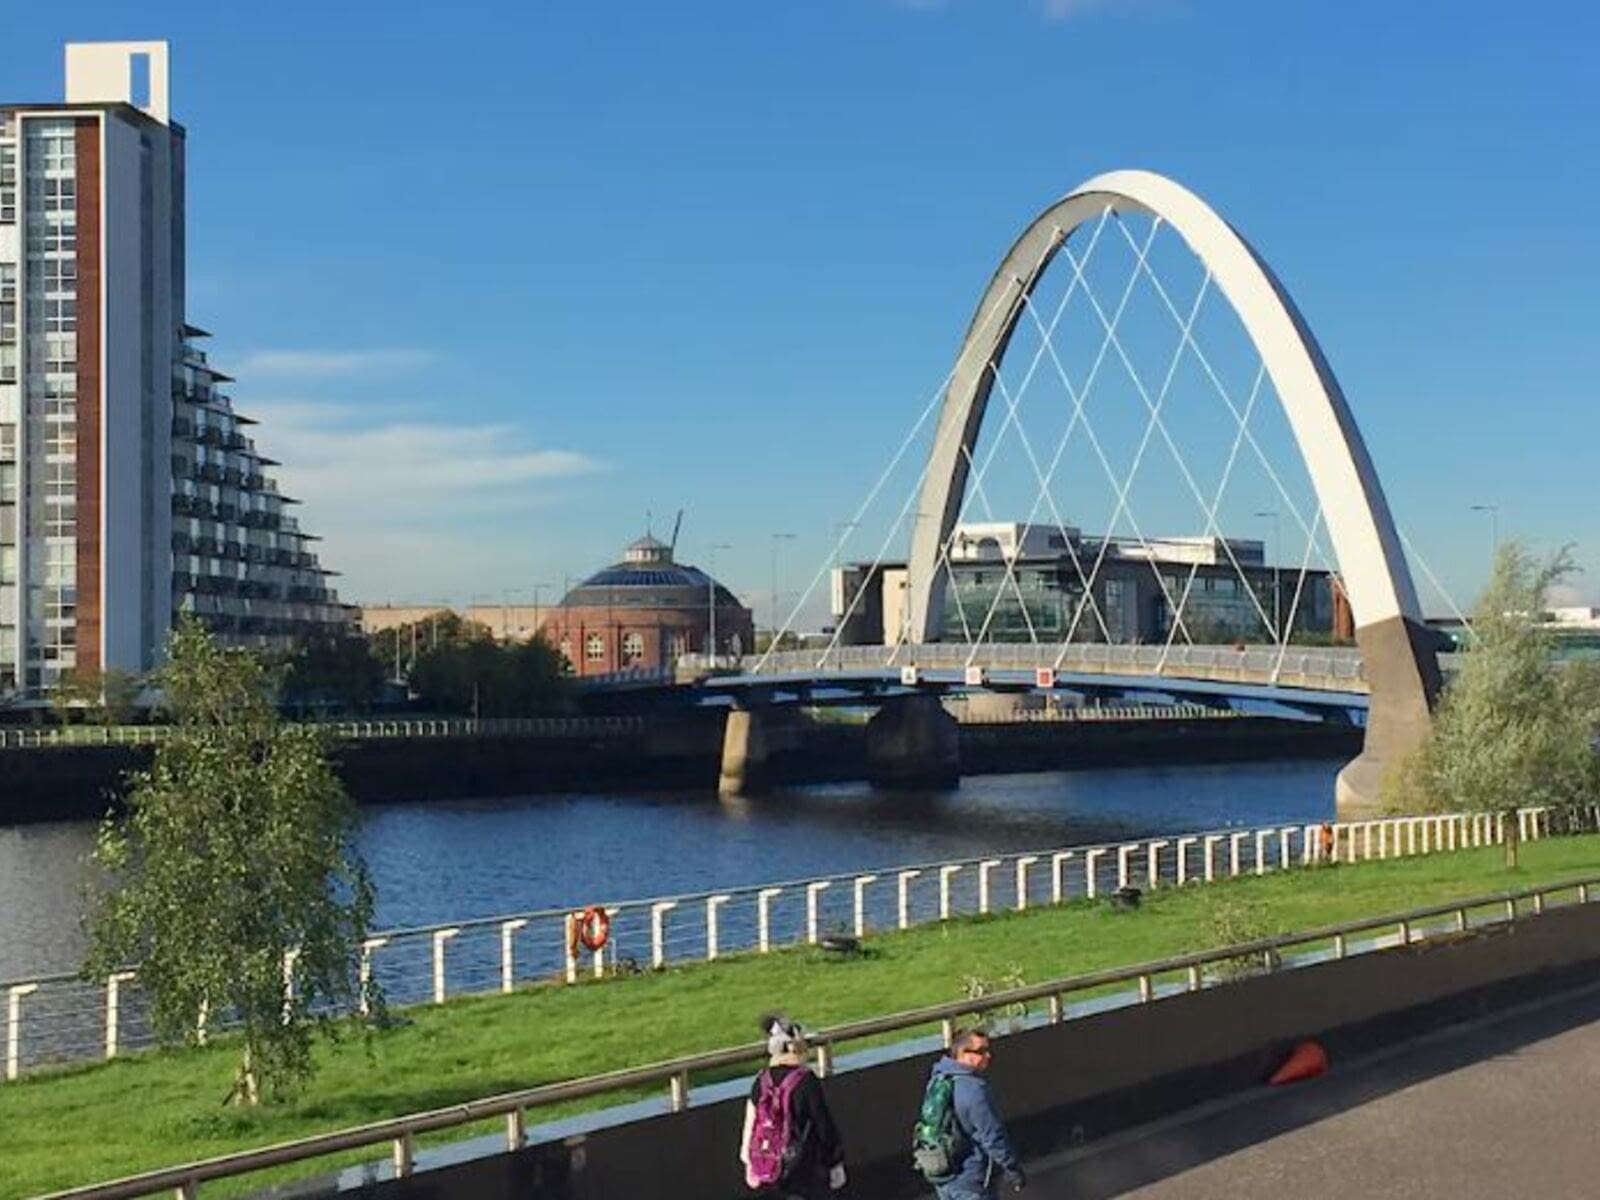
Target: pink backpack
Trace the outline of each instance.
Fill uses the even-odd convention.
[[[797,1067],[790,1070],[780,1083],[774,1083],[770,1070],[761,1071],[749,1148],[749,1177],[758,1186],[775,1185],[788,1175],[799,1156],[804,1138],[793,1131],[790,1111],[792,1095],[809,1072],[806,1068]]]

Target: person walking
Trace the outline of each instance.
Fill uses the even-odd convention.
[[[762,1019],[770,1062],[754,1079],[746,1107],[740,1153],[747,1185],[761,1195],[786,1200],[819,1200],[846,1186],[843,1144],[819,1080],[806,1066],[809,1049],[802,1027],[780,1014]]]
[[[1026,1187],[1026,1176],[995,1108],[986,1075],[994,1053],[989,1034],[978,1028],[956,1030],[948,1051],[933,1066],[915,1136],[917,1165],[934,1185],[938,1200],[990,1200],[997,1195],[1001,1176],[1014,1192]]]

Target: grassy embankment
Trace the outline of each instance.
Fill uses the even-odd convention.
[[[1214,911],[1222,898],[1249,900],[1273,931],[1289,931],[1600,872],[1600,836],[1526,843],[1519,872],[1504,871],[1499,848],[1265,876],[1150,894],[1138,912],[1115,912],[1103,900],[874,935],[859,959],[834,961],[807,947],[574,987],[538,986],[507,996],[471,998],[405,1010],[404,1021],[367,1039],[355,1035],[318,1051],[319,1072],[300,1099],[252,1112],[224,1108],[237,1052],[225,1038],[204,1049],[149,1053],[0,1084],[0,1198],[21,1197],[526,1087],[755,1040],[757,1015],[780,1007],[815,1027],[959,998],[968,975],[997,980],[1016,970],[1028,983],[1167,956],[1218,944]],[[346,1162],[383,1157],[381,1149],[342,1158]],[[244,1190],[208,1184],[207,1195]],[[303,1166],[274,1176],[308,1173]]]

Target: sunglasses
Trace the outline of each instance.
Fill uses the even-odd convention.
[[[993,1053],[992,1047],[986,1044],[980,1047],[968,1047],[963,1050],[963,1053],[971,1054],[975,1056],[987,1058],[992,1057]]]

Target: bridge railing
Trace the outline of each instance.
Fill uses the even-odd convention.
[[[866,871],[642,899],[580,899],[575,905],[376,932],[362,948],[362,975],[375,981],[393,1006],[439,1003],[456,996],[503,992],[534,983],[565,983],[741,954],[762,954],[839,935],[856,937],[964,916],[1105,896],[1122,887],[1169,887],[1314,865],[1326,860],[1353,862],[1423,855],[1493,844],[1504,839],[1504,823],[1485,814],[1456,814],[1327,824],[1290,824],[1208,831],[876,868]],[[135,966],[100,981],[62,974],[1,982],[6,1079],[48,1064],[112,1057],[154,1043]],[[574,924],[591,904],[609,914],[609,938],[596,952],[574,944]],[[1529,807],[1518,815],[1520,836],[1534,840],[1552,832],[1549,810]],[[1585,828],[1600,828],[1599,806],[1584,815]]]
[[[536,718],[359,720],[310,723],[336,740],[405,739],[455,737],[507,737],[556,738],[625,734],[641,731],[646,719],[640,716]],[[0,729],[0,749],[24,749],[93,746],[142,746],[159,744],[169,736],[169,727],[158,725],[141,726],[67,726]]]
[[[939,643],[922,645],[836,647],[828,650],[786,651],[741,659],[741,671],[765,674],[820,674],[894,670],[911,667],[933,670],[964,670],[971,667],[992,670],[1033,670],[1203,678],[1337,690],[1361,690],[1365,683],[1359,650],[1342,647],[1279,650],[1274,647],[1116,645],[1101,643],[1058,645],[1026,643],[972,645]]]
[[[958,1024],[975,1011],[1019,1010],[1030,1015],[1022,1024],[1058,1023],[1110,1007],[1150,1003],[1208,988],[1229,986],[1239,975],[1221,967],[1249,961],[1264,971],[1277,972],[1461,934],[1475,928],[1516,924],[1561,906],[1590,904],[1600,877],[1590,877],[1533,888],[1493,893],[1273,936],[1127,966],[1062,977],[969,1000],[923,1007],[822,1029],[810,1035],[819,1076],[833,1075],[841,1048],[864,1039],[937,1030],[948,1047]],[[417,1141],[424,1134],[503,1117],[508,1152],[528,1144],[528,1114],[555,1105],[644,1088],[661,1088],[665,1093],[663,1112],[681,1112],[692,1104],[695,1077],[766,1061],[765,1043],[747,1044],[619,1071],[504,1093],[450,1106],[59,1192],[39,1200],[128,1200],[165,1191],[194,1200],[202,1183],[369,1147],[387,1146],[393,1176],[410,1176],[417,1168]]]

